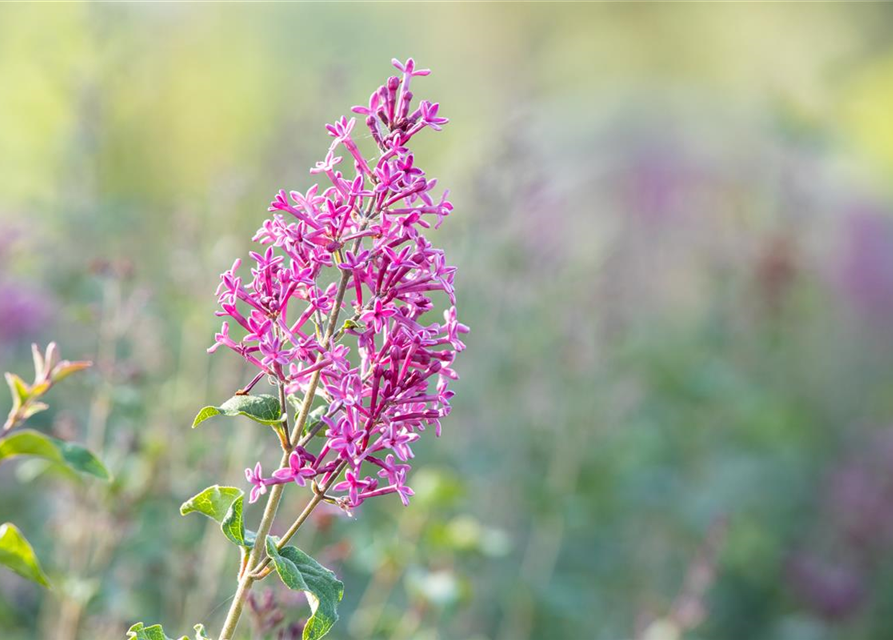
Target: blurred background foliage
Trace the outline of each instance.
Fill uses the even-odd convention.
[[[412,482],[418,495],[408,510],[395,500],[366,505],[351,519],[323,512],[297,543],[337,570],[347,585],[336,639],[498,640],[617,639],[821,640],[889,637],[893,605],[893,8],[883,4],[585,5],[563,4],[159,4],[4,5],[0,14],[0,370],[29,371],[29,342],[58,340],[64,357],[96,360],[94,369],[51,393],[52,410],[33,418],[35,428],[88,443],[117,475],[111,488],[62,481],[56,468],[15,461],[0,467],[0,520],[14,519],[37,548],[56,586],[51,594],[0,571],[0,629],[3,639],[115,640],[137,619],[183,633],[198,621],[217,629],[235,585],[236,558],[214,525],[178,516],[177,505],[210,483],[244,485],[243,468],[259,459],[274,465],[276,441],[248,421],[188,429],[197,408],[228,398],[247,378],[237,357],[205,354],[218,325],[213,294],[219,273],[246,252],[274,191],[311,185],[307,170],[329,145],[323,126],[359,103],[390,73],[389,59],[411,55],[436,73],[414,87],[453,120],[442,134],[425,136],[416,158],[453,193],[456,213],[433,238],[456,265],[460,315],[473,328],[458,364],[462,377],[443,438],[422,441]],[[289,624],[306,615],[306,604],[277,588],[269,596]],[[260,591],[249,638],[275,638]]]

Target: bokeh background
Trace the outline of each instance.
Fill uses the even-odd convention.
[[[459,314],[473,328],[457,367],[462,375],[443,438],[422,441],[412,481],[418,496],[407,510],[395,500],[365,504],[354,519],[322,512],[297,543],[342,575],[347,589],[333,639],[446,640],[821,640],[890,638],[893,625],[893,6],[881,4],[731,5],[395,4],[22,4],[0,6],[0,370],[30,371],[30,341],[58,340],[64,357],[94,359],[96,367],[50,392],[51,410],[32,419],[33,427],[90,444],[117,475],[112,487],[73,482],[44,465],[15,461],[0,467],[0,521],[14,520],[34,544],[57,585],[50,594],[0,570],[0,635],[6,640],[117,640],[134,621],[163,622],[171,635],[202,621],[217,631],[235,585],[236,557],[212,522],[177,515],[178,504],[210,483],[244,485],[243,468],[259,459],[274,465],[276,441],[254,424],[229,420],[190,431],[196,409],[226,399],[247,373],[232,353],[205,354],[217,326],[214,292],[219,273],[248,251],[274,191],[309,187],[308,169],[329,145],[323,126],[360,103],[391,73],[390,58],[412,56],[435,72],[413,86],[453,121],[442,134],[424,136],[416,159],[452,191],[456,212],[434,236],[458,271]],[[270,594],[290,623],[307,614],[303,599],[276,588]],[[259,624],[242,626],[246,638],[276,638]]]

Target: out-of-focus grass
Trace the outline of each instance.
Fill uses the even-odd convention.
[[[414,505],[370,504],[353,521],[325,513],[298,543],[338,570],[348,587],[335,637],[496,640],[663,637],[811,640],[880,637],[887,629],[893,511],[891,480],[893,253],[890,10],[884,5],[479,5],[5,5],[0,17],[0,369],[26,370],[30,340],[58,339],[66,355],[97,360],[95,371],[56,394],[34,426],[92,442],[119,477],[112,490],[70,486],[17,462],[0,467],[0,517],[15,520],[35,543],[59,586],[49,595],[0,572],[0,627],[2,638],[115,639],[135,620],[164,621],[171,634],[203,621],[215,629],[234,586],[235,559],[214,528],[177,516],[179,502],[211,483],[242,484],[244,466],[276,457],[251,424],[218,424],[192,433],[188,427],[197,407],[221,401],[244,381],[245,372],[231,354],[205,355],[216,327],[213,293],[218,274],[246,251],[276,189],[309,187],[308,169],[329,144],[322,125],[361,103],[390,71],[388,60],[411,55],[435,72],[414,87],[418,96],[439,101],[452,124],[420,145],[418,162],[452,191],[457,212],[434,237],[459,267],[459,310],[473,331],[457,365],[462,377],[443,438],[418,446]],[[304,615],[304,603],[276,590],[290,620]],[[703,552],[709,532],[715,532],[716,553]]]

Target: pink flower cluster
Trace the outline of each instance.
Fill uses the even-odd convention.
[[[218,315],[231,317],[246,332],[239,341],[232,337],[226,321],[209,352],[224,344],[260,370],[254,382],[266,374],[299,398],[313,393],[324,402],[320,418],[326,441],[315,454],[303,446],[295,446],[287,466],[264,478],[260,463],[246,471],[253,503],[270,485],[292,482],[302,486],[310,479],[325,487],[344,469],[344,480],[331,487],[352,508],[372,497],[396,492],[405,505],[413,492],[405,483],[414,443],[429,425],[440,435],[440,419],[449,413],[449,380],[458,378],[452,367],[456,353],[465,348],[459,337],[469,329],[457,321],[453,283],[455,268],[447,265],[443,252],[425,239],[424,230],[439,226],[452,209],[447,192],[438,198],[431,194],[437,183],[418,168],[408,142],[425,127],[438,131],[448,120],[438,116],[438,105],[425,101],[412,110],[411,79],[430,74],[410,60],[392,62],[402,75],[392,77],[371,96],[368,105],[352,109],[363,116],[378,151],[374,160],[364,156],[354,138],[355,119],[343,117],[326,128],[333,141],[325,158],[310,171],[325,176],[332,186],[313,186],[305,193],[280,191],[268,209],[275,214],[263,224],[253,239],[266,249],[249,254],[254,262],[249,279],[238,276],[240,260],[221,276]],[[426,313],[449,302],[441,322],[425,322]],[[340,300],[337,332],[325,332]]]

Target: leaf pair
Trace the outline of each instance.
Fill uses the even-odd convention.
[[[334,574],[298,548],[291,545],[278,550],[276,537],[266,536],[266,550],[284,584],[292,589],[306,592],[312,614],[303,631],[303,640],[318,640],[327,634],[338,619],[337,606],[343,595],[343,585]],[[250,548],[255,544],[255,533],[245,529],[243,516],[244,492],[236,487],[213,485],[182,504],[180,510],[181,515],[198,512],[218,522],[224,535],[237,546]],[[259,423],[277,427],[285,420],[278,398],[270,395],[236,395],[219,406],[207,406],[200,411],[193,422],[193,429],[212,417],[219,415],[247,417]],[[145,634],[129,636],[136,640],[167,640],[158,625],[144,630],[140,624],[140,629],[132,628],[131,632]],[[304,429],[308,430],[319,422],[326,408],[322,407],[312,412]],[[156,635],[146,635],[152,629]]]
[[[254,547],[254,532],[245,531],[243,517],[244,493],[238,488],[215,485],[206,489],[181,505],[180,512],[182,516],[194,512],[201,513],[220,523],[224,535],[235,544],[245,547]],[[219,415],[231,417],[244,416],[262,424],[277,427],[285,420],[278,398],[270,395],[235,395],[220,406],[207,406],[200,410],[193,422],[192,429],[210,418]]]
[[[325,636],[337,620],[337,605],[343,595],[343,585],[334,574],[298,548],[290,545],[278,550],[277,545],[278,538],[266,536],[266,550],[284,584],[291,589],[305,591],[312,613],[304,629],[303,640],[317,640]],[[180,509],[182,516],[195,512],[203,514],[219,523],[224,534],[231,542],[243,547],[253,547],[255,540],[255,534],[244,529],[243,512],[244,492],[238,488],[215,485],[207,488],[183,504]],[[162,634],[157,636],[134,636],[138,640],[166,640]]]
[[[39,457],[61,464],[74,471],[93,476],[109,482],[111,477],[104,465],[90,452],[82,446],[56,439],[36,431],[22,430],[0,440],[0,462],[17,456],[28,455]],[[25,577],[46,587],[50,586],[47,577],[40,566],[33,549],[21,532],[11,523],[0,525],[0,564]]]

